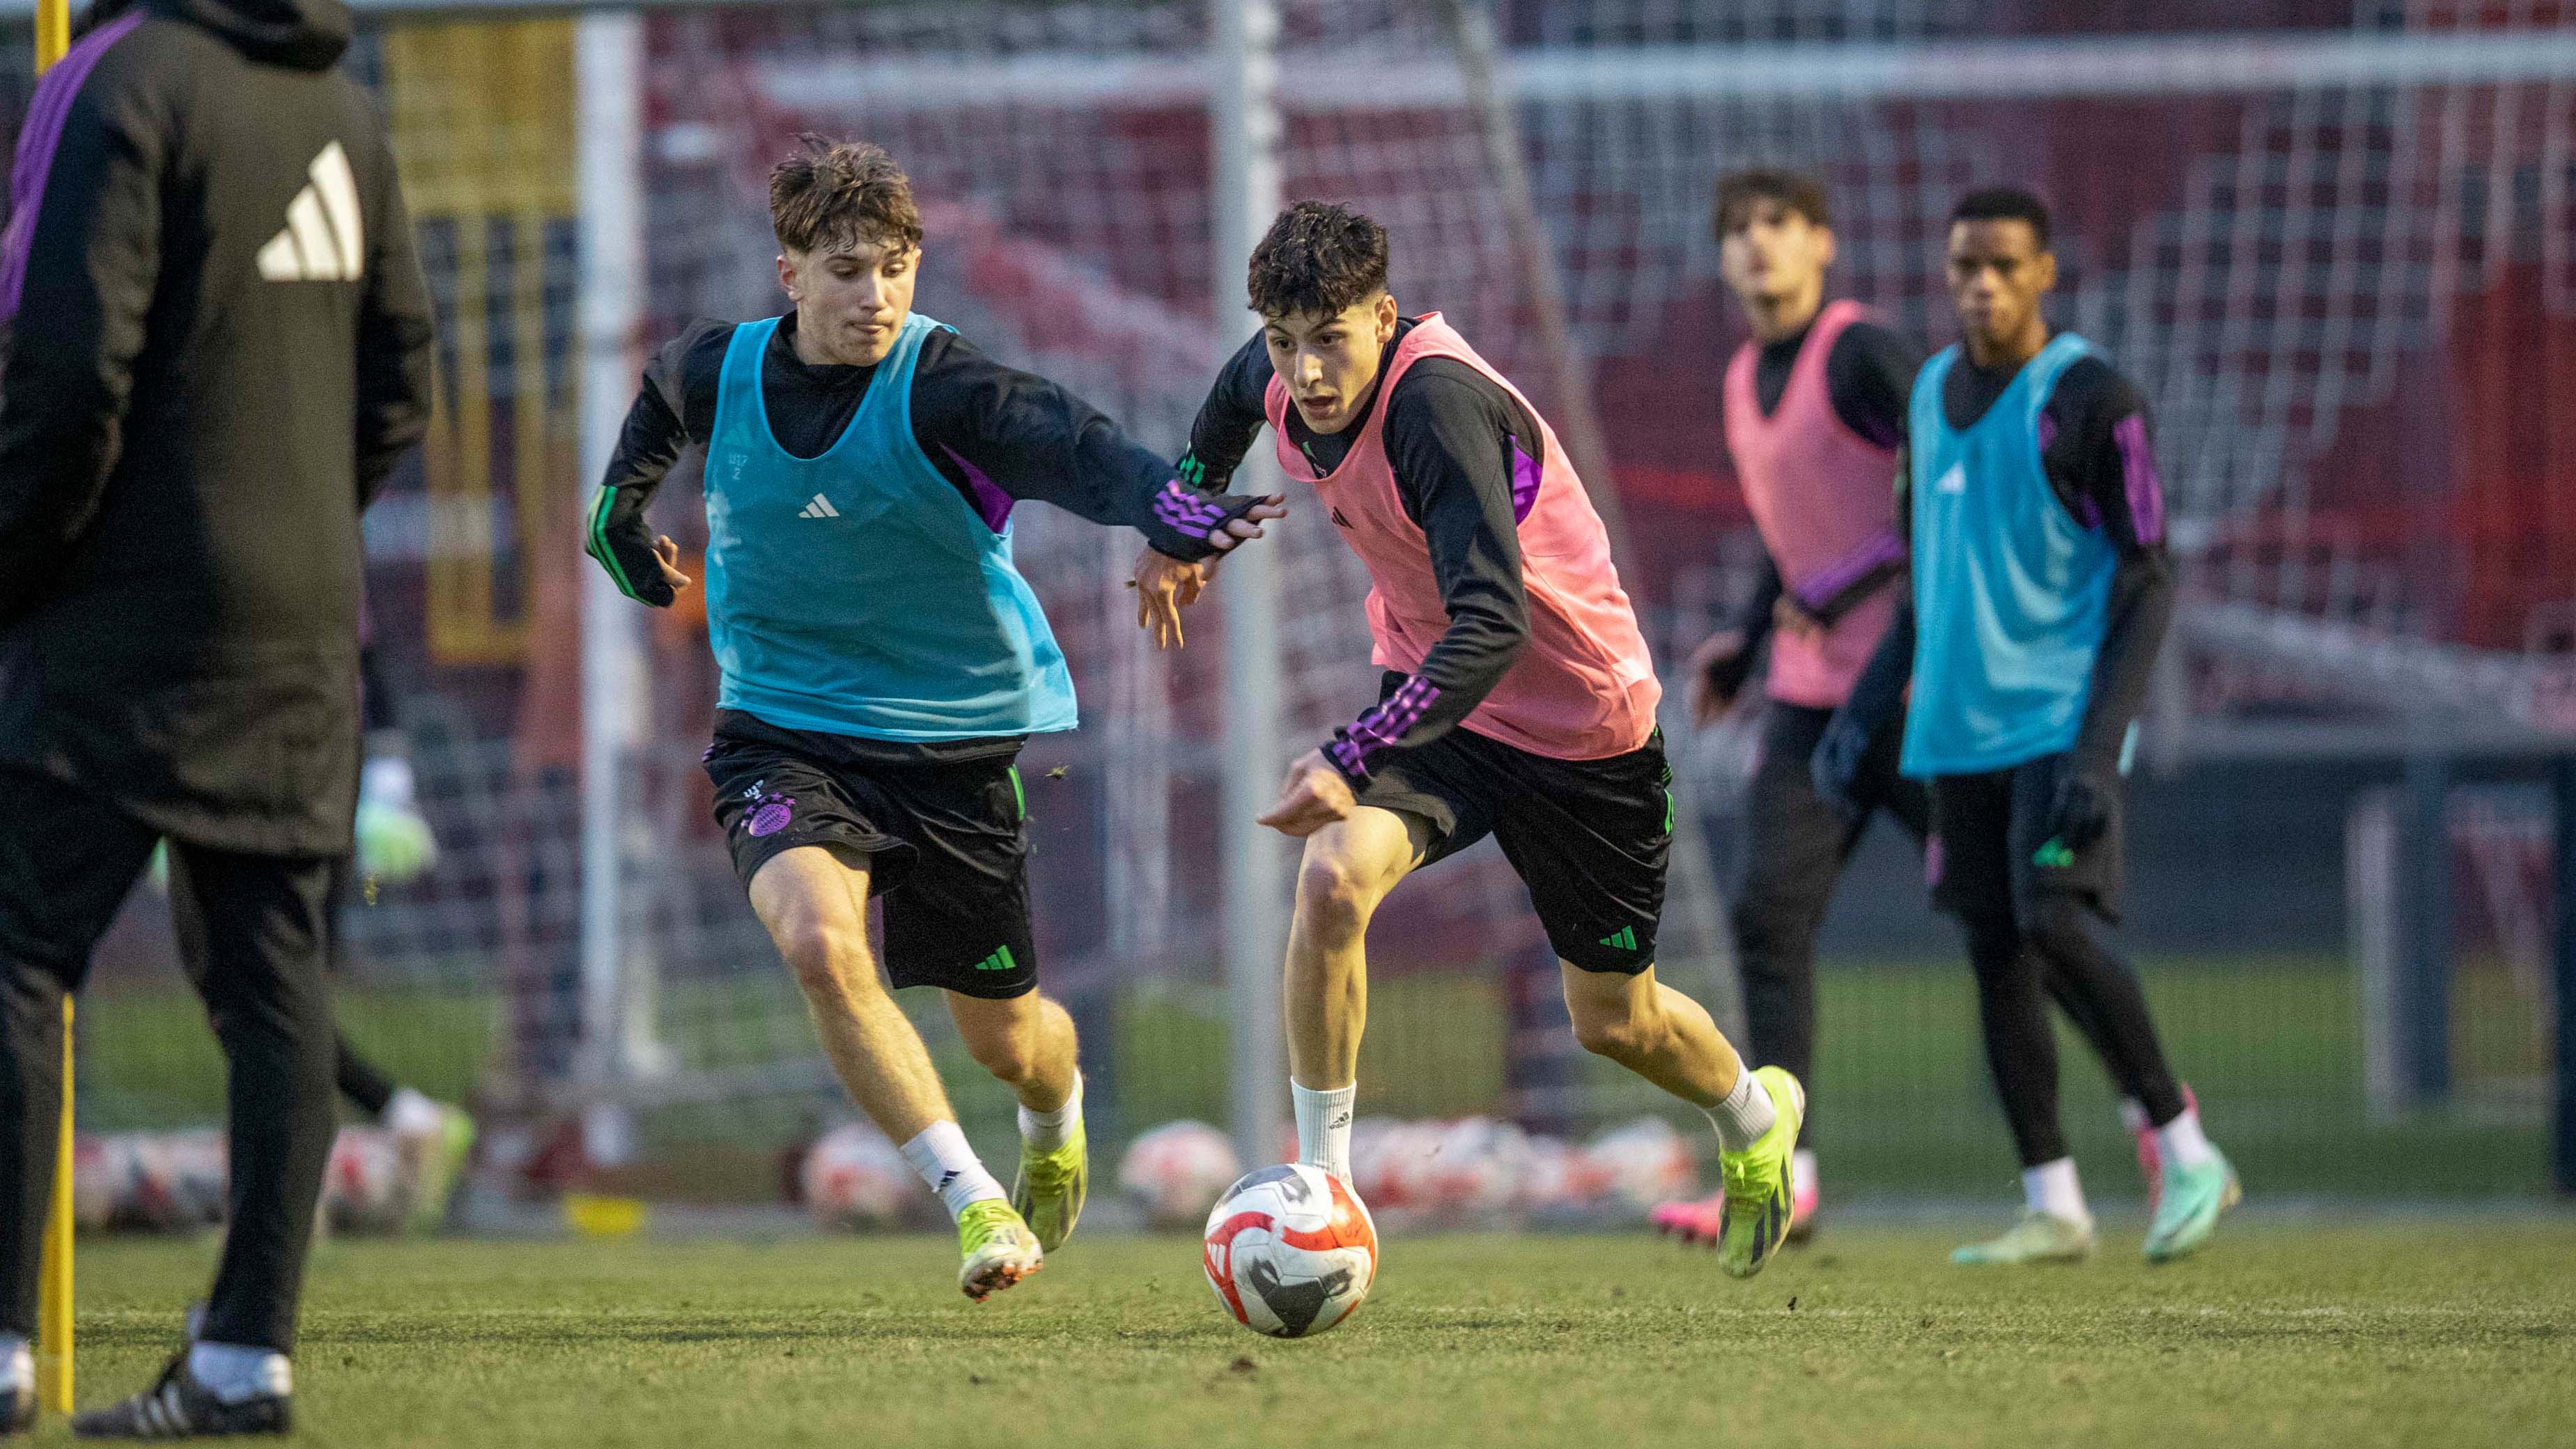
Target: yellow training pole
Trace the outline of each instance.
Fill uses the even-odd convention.
[[[73,1295],[74,1202],[73,1001],[67,994],[64,1001],[62,1106],[59,1121],[58,1154],[51,1208],[41,1261],[40,1309],[36,1372],[40,1408],[67,1415],[74,1408]],[[65,0],[49,0],[58,7]]]
[[[72,1047],[73,1003],[68,993],[64,1001],[63,1076],[57,1164],[50,1215],[42,1253],[39,1328],[37,1343],[37,1386],[41,1409],[68,1414],[74,1407],[73,1304],[73,1178],[74,1122]],[[70,44],[70,0],[36,0],[34,35],[35,67],[40,74],[65,54]]]
[[[35,65],[40,74],[66,52],[69,44],[70,22],[69,0],[37,0],[35,15]]]

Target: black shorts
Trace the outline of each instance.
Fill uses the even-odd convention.
[[[1670,774],[1659,731],[1635,752],[1604,759],[1574,762],[1540,756],[1458,728],[1422,747],[1401,752],[1375,771],[1358,802],[1422,819],[1431,829],[1424,865],[1466,849],[1491,833],[1529,892],[1534,908],[1558,958],[1586,970],[1634,975],[1653,965],[1674,817]]]
[[[2067,767],[2067,756],[2053,755],[2000,771],[1934,778],[1931,782],[1933,834],[1927,845],[1927,871],[1935,907],[1956,916],[2009,909],[2025,918],[2043,893],[2070,894],[2108,921],[2118,921],[2124,875],[2122,844],[2122,793],[2115,782],[2109,793],[2110,822],[2100,838],[2079,852],[2046,837],[2060,771]]]
[[[838,847],[868,856],[871,897],[883,896],[885,969],[893,987],[935,986],[976,998],[1011,999],[1035,988],[1037,963],[1029,905],[1024,797],[1015,765],[1018,741],[1002,741],[970,758],[899,760],[881,743],[779,728],[729,711],[721,717],[704,765],[715,787],[715,818],[723,828],[738,877],[747,887],[760,868],[783,851],[802,846]]]

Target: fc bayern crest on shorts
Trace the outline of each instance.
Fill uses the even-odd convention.
[[[782,793],[767,791],[765,779],[745,788],[744,799],[755,802],[754,808],[746,818],[746,832],[755,838],[771,836],[785,829],[793,819],[795,799]]]

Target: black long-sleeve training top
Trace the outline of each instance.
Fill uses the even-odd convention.
[[[1924,359],[1921,349],[1903,334],[1875,321],[1853,321],[1838,335],[1826,361],[1825,374],[1829,403],[1838,419],[1856,435],[1888,449],[1900,446],[1904,439],[1912,385]],[[1775,413],[1785,393],[1799,355],[1813,330],[1813,320],[1794,333],[1759,345],[1755,354],[1755,400],[1766,417]],[[1776,565],[1766,549],[1753,590],[1735,609],[1731,626],[1743,633],[1748,650],[1769,636],[1775,621],[1774,608],[1784,589]]]
[[[997,487],[1015,501],[1043,501],[1099,523],[1135,527],[1153,549],[1188,562],[1214,553],[1202,531],[1183,531],[1168,515],[1171,489],[1187,497],[1196,523],[1237,519],[1258,500],[1221,495],[1180,480],[1169,460],[1139,444],[1082,399],[1048,379],[1002,365],[944,327],[922,340],[908,404],[915,441],[936,469],[979,512],[978,482]],[[632,597],[660,607],[673,599],[652,557],[645,508],[686,447],[705,444],[713,432],[723,365],[738,323],[700,322],[666,344],[649,364],[603,481],[608,490],[587,546]],[[796,318],[782,317],[762,355],[762,396],[770,429],[784,451],[802,458],[821,456],[846,432],[874,382],[878,367],[806,363],[794,353]],[[891,762],[968,757],[1009,747],[1010,740],[974,740],[925,744],[870,740],[850,747]]]
[[[2163,490],[2150,445],[2131,450],[2118,441],[2122,424],[2135,418],[2142,438],[2150,438],[2148,402],[2138,387],[2097,356],[2074,362],[2061,376],[2042,414],[2042,463],[2059,503],[2085,527],[2105,529],[2117,553],[2104,637],[2096,658],[2085,718],[2073,751],[2082,767],[2100,772],[2117,768],[2131,725],[2143,710],[2157,658],[2174,610],[2176,586],[2166,543]],[[1914,632],[1910,596],[1853,693],[1853,705],[1863,719],[1884,720],[1898,710],[1911,666]],[[1946,378],[1941,402],[1948,424],[1960,430],[1975,424],[2008,388],[2020,368],[1981,370],[1963,357]],[[1897,512],[1899,531],[1911,532],[1910,467],[1900,467]]]
[[[1537,421],[1511,394],[1477,369],[1450,357],[1428,357],[1407,368],[1392,389],[1380,388],[1340,432],[1322,435],[1307,427],[1292,407],[1285,418],[1290,440],[1320,476],[1337,468],[1361,434],[1373,408],[1385,407],[1384,444],[1407,516],[1423,530],[1449,623],[1414,675],[1439,691],[1432,704],[1389,747],[1416,748],[1449,732],[1483,700],[1516,660],[1530,629],[1512,490],[1512,448],[1542,458],[1545,449]],[[1265,395],[1275,371],[1263,336],[1257,334],[1228,361],[1197,416],[1182,471],[1214,487],[1229,481],[1267,420]],[[1416,319],[1403,319],[1380,359],[1382,370]]]

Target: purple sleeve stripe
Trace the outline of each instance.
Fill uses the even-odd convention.
[[[1844,591],[1874,571],[1903,560],[1907,552],[1904,540],[1891,528],[1873,537],[1858,549],[1814,576],[1798,584],[1794,590],[1800,604],[1812,611],[1823,608]]]
[[[975,510],[991,532],[998,535],[1007,527],[1015,501],[982,471],[963,457],[954,448],[942,443],[943,450],[965,476]]]
[[[1163,523],[1188,537],[1205,540],[1225,516],[1222,508],[1198,498],[1187,491],[1178,480],[1168,481],[1153,501],[1153,513]]]
[[[0,236],[0,324],[14,320],[19,310],[37,215],[68,114],[79,90],[101,56],[147,17],[140,7],[88,35],[49,70],[36,89],[19,142],[10,180],[11,216],[4,236]]]
[[[1347,752],[1336,756],[1348,769],[1355,766],[1364,772],[1367,756],[1395,745],[1402,736],[1414,727],[1441,695],[1441,691],[1418,676],[1409,680],[1380,704],[1363,713],[1334,743]]]
[[[1522,450],[1515,439],[1512,445],[1513,480],[1511,490],[1515,523],[1525,522],[1534,507],[1544,479],[1543,465]]]
[[[2039,451],[2043,456],[2053,447],[2057,434],[2057,422],[2055,416],[2044,409],[2040,413],[2036,431]]]
[[[2164,504],[2161,481],[2147,435],[2144,415],[2132,413],[2115,425],[2114,436],[2121,454],[2126,492],[2135,537],[2142,546],[2160,543],[2164,537]]]

